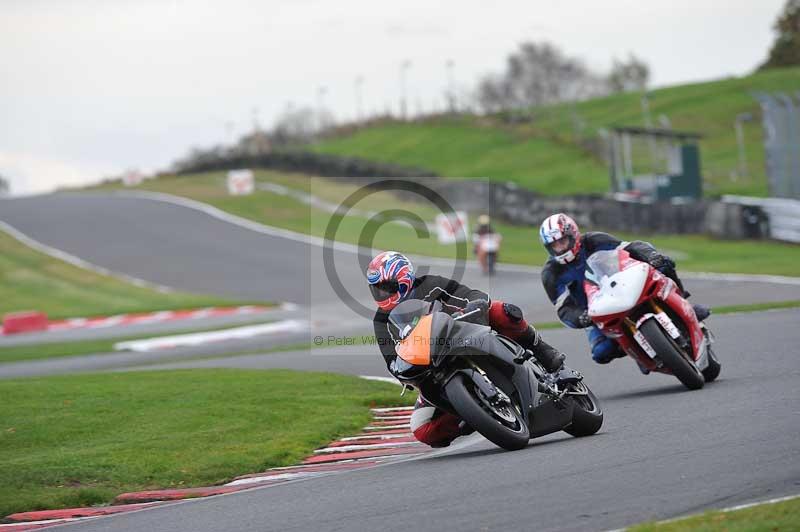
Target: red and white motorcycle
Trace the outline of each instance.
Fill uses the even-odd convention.
[[[626,250],[597,251],[587,259],[584,287],[588,302],[588,315],[603,334],[617,342],[625,353],[637,360],[640,366],[648,370],[674,375],[689,389],[698,389],[717,378],[722,368],[711,347],[713,337],[705,325],[697,320],[693,307],[682,295],[675,282],[648,264],[631,258]]]

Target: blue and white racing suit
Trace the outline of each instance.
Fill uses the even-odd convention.
[[[650,244],[644,241],[624,242],[609,234],[600,232],[590,232],[582,235],[580,250],[576,258],[567,264],[561,264],[551,257],[544,266],[542,273],[542,282],[549,298],[555,306],[559,319],[570,328],[579,328],[586,327],[593,360],[598,363],[605,364],[624,355],[615,341],[605,336],[597,326],[581,324],[580,318],[588,306],[587,300],[583,287],[586,262],[589,256],[598,251],[615,249],[621,247],[630,253],[632,258],[649,263],[657,257],[666,258],[667,266],[661,270],[682,286],[676,275],[672,261],[662,255]]]

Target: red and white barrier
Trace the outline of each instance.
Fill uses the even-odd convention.
[[[92,329],[116,326],[124,326],[147,323],[156,323],[235,315],[255,314],[269,310],[270,307],[249,305],[234,307],[213,307],[190,310],[162,311],[146,313],[137,313],[108,316],[48,321],[44,316],[44,326],[40,328],[21,331],[14,324],[10,329],[5,319],[0,334],[13,334],[17,332],[28,332],[36,330],[43,331],[63,331],[88,328]],[[280,309],[290,310],[296,307],[290,304],[285,304]],[[41,319],[37,323],[42,326]]]
[[[48,319],[46,313],[35,311],[19,312],[6,314],[3,318],[3,325],[2,330],[4,334],[14,334],[41,331],[47,330],[48,326]]]

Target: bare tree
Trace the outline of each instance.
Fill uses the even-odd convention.
[[[275,126],[271,132],[271,136],[275,144],[286,144],[300,142],[307,142],[313,139],[318,133],[334,124],[333,117],[328,111],[318,111],[308,107],[303,107],[298,109],[290,109],[284,112],[278,119]]]
[[[608,84],[613,92],[642,91],[646,89],[650,75],[650,68],[644,61],[636,57],[633,53],[629,53],[627,61],[622,61],[614,58],[612,69],[608,77]]]
[[[529,108],[605,94],[609,91],[601,76],[592,73],[581,60],[566,55],[553,44],[545,42],[523,42],[516,51],[507,57],[505,72],[500,76],[490,76],[483,79],[478,87],[477,99],[484,111],[489,112],[514,108]]]
[[[479,83],[477,90],[476,99],[479,106],[486,112],[490,113],[502,111],[513,107],[513,103],[510,94],[509,88],[504,78],[490,75],[483,78]]]

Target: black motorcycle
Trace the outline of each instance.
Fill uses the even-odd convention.
[[[512,340],[496,333],[488,326],[467,321],[469,316],[453,316],[441,311],[441,302],[428,303],[421,300],[407,300],[399,305],[390,313],[389,320],[399,330],[400,338],[396,346],[397,357],[394,362],[393,373],[404,384],[418,389],[424,398],[438,408],[456,415],[489,440],[508,451],[524,448],[530,439],[562,430],[576,437],[592,435],[599,430],[603,421],[603,414],[597,399],[578,372],[565,367],[555,375],[548,374],[529,352]]]

